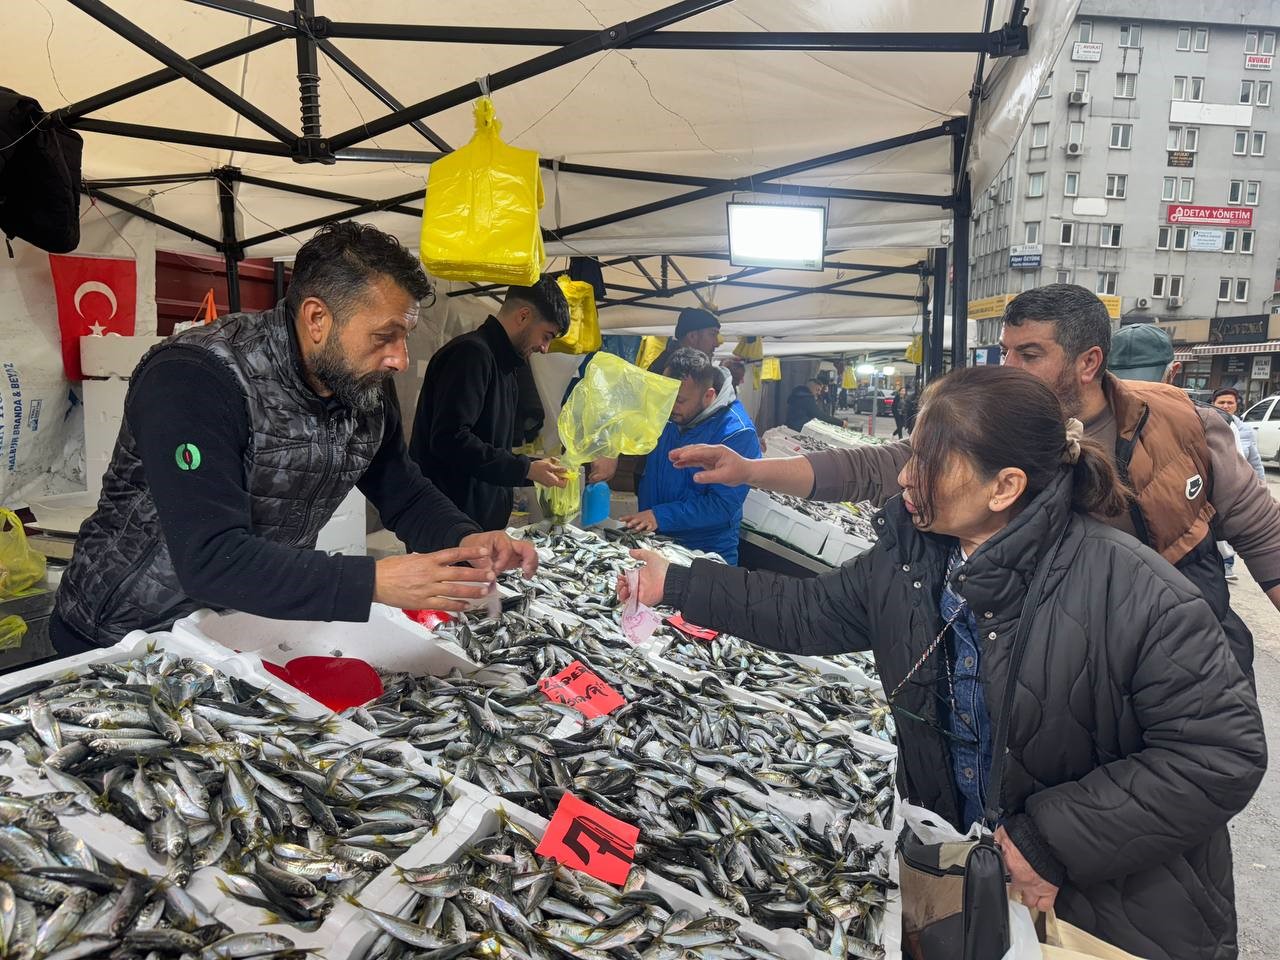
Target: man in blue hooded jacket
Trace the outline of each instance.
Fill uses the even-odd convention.
[[[755,427],[736,395],[730,377],[699,350],[684,347],[673,353],[663,375],[682,381],[668,424],[648,458],[637,492],[639,513],[621,518],[631,530],[666,534],[688,548],[719,554],[729,564],[737,564],[740,522],[748,487],[694,483],[692,469],[678,469],[670,462],[669,453],[678,447],[702,443],[726,445],[745,458],[760,458],[761,450]]]

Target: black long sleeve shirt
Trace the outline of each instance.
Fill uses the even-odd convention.
[[[132,384],[126,412],[138,446],[147,481],[179,580],[189,595],[201,602],[279,619],[361,621],[368,617],[374,590],[375,562],[372,557],[335,555],[274,542],[254,533],[243,465],[251,434],[245,400],[235,379],[214,356],[178,350],[162,352],[150,361]],[[427,552],[451,547],[478,528],[426,479],[407,456],[399,410],[392,393],[384,395],[384,439],[357,487],[379,511],[383,521],[413,552]],[[182,443],[196,443],[202,455],[199,470],[180,470],[172,452]]]

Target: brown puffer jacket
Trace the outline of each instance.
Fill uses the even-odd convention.
[[[1013,700],[1002,798],[1006,828],[1025,857],[1043,877],[1061,886],[1055,907],[1060,917],[1134,954],[1152,960],[1228,960],[1238,954],[1228,822],[1249,801],[1265,770],[1266,750],[1259,708],[1213,614],[1186,579],[1157,554],[1125,534],[1071,511],[1071,477],[1066,471],[1006,527],[951,572],[953,589],[967,599],[977,618],[984,646],[980,668],[989,707],[998,714],[1009,677],[1010,647],[1029,582],[1060,533],[1066,529],[1038,606]],[[869,554],[823,577],[803,581],[697,561],[692,568],[671,567],[665,599],[689,620],[787,653],[825,655],[872,648],[886,689],[893,691],[940,630],[939,599],[952,539],[919,533],[896,496],[875,519],[881,538]],[[957,823],[960,807],[934,686],[908,682],[897,699],[900,786],[904,795]],[[933,661],[916,677],[939,675]]]

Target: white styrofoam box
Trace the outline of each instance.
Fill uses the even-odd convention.
[[[322,622],[276,620],[240,612],[219,613],[207,609],[198,611],[174,623],[173,633],[204,639],[229,651],[247,654],[281,665],[298,656],[356,657],[379,669],[443,676],[456,669],[468,674],[482,669],[454,643],[437,638],[431,631],[411,620],[400,609],[374,603],[367,622]]]
[[[807,451],[795,439],[801,435],[785,426],[777,426],[765,432],[762,437],[762,457],[767,458],[781,458],[797,456]]]
[[[861,433],[817,420],[810,420],[803,428],[801,432],[806,435],[829,443],[833,445],[848,448],[854,448],[876,442]]]
[[[85,458],[109,459],[114,447],[123,417],[125,401],[129,383],[127,379],[112,377],[105,379],[86,379],[81,382],[82,395],[85,411]]]
[[[855,664],[847,662],[838,662],[832,658],[812,656],[791,655],[794,660],[807,667],[821,673],[837,675],[843,677],[856,686],[864,688],[883,698],[883,687],[880,681],[871,677]]]
[[[353,487],[339,507],[318,533],[316,548],[329,554],[365,555],[367,551],[366,542],[366,499],[358,488]]]
[[[39,497],[29,497],[27,502],[35,517],[36,525],[46,532],[76,535],[84,521],[96,510],[98,494],[90,490]]]
[[[153,346],[161,342],[166,338],[153,335],[124,336],[119,334],[111,333],[101,336],[86,335],[80,337],[81,369],[87,377],[130,377],[142,356]]]
[[[831,523],[830,530],[818,558],[835,567],[854,559],[870,550],[874,544],[870,541],[845,532]]]
[[[763,534],[778,540],[816,558],[821,552],[832,526],[828,523],[817,521],[776,501],[764,492],[752,488],[746,497],[743,510],[743,523]]]

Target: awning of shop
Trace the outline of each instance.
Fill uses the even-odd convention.
[[[1194,355],[1193,359],[1210,356],[1250,354],[1280,352],[1280,339],[1258,343],[1200,345],[1193,347],[1192,351]],[[1175,354],[1175,359],[1179,358]]]
[[[1181,350],[1174,353],[1174,360],[1180,362],[1190,362],[1196,360],[1197,357],[1193,350]]]

